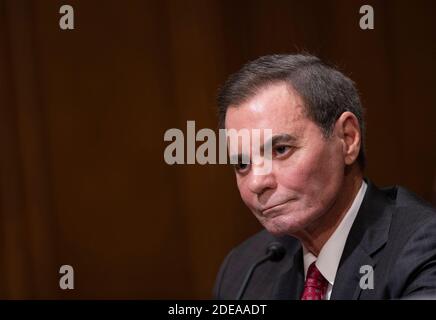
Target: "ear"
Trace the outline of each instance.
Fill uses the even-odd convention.
[[[336,122],[335,127],[335,132],[342,142],[343,146],[343,151],[344,161],[346,165],[350,165],[354,163],[358,156],[360,150],[361,144],[361,132],[358,120],[354,114],[348,111],[342,113]]]

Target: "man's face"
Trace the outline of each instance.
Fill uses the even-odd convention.
[[[271,129],[273,137],[272,154],[272,170],[269,174],[260,175],[254,174],[257,164],[243,165],[237,165],[235,169],[238,186],[242,199],[265,228],[272,233],[277,235],[288,234],[297,234],[311,228],[321,216],[331,208],[339,196],[344,177],[343,145],[334,130],[331,138],[325,138],[320,128],[305,115],[303,102],[297,93],[283,83],[268,86],[263,89],[255,96],[238,106],[230,106],[227,111],[225,124],[227,129]]]

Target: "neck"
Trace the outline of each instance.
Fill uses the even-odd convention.
[[[324,245],[337,228],[351,206],[361,186],[363,178],[360,168],[353,167],[344,178],[344,182],[339,193],[340,195],[336,200],[330,209],[308,227],[295,235],[310,252],[316,256],[318,255]]]

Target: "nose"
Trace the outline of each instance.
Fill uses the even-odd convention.
[[[276,186],[276,180],[274,174],[271,170],[267,172],[259,170],[254,164],[248,178],[248,187],[250,191],[260,196],[266,191],[270,189],[274,189]]]

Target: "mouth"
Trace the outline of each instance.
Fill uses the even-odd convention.
[[[261,213],[264,217],[265,216],[272,212],[279,210],[291,200],[288,200],[279,204],[267,207],[268,208],[261,209]]]

